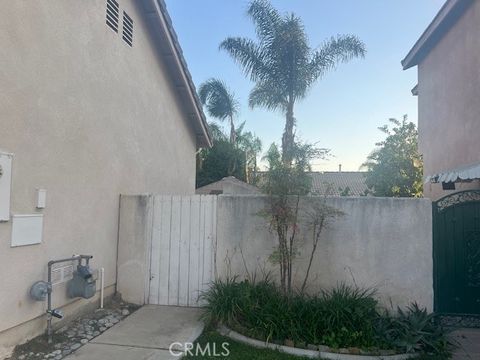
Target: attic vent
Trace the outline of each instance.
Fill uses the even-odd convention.
[[[128,14],[124,11],[123,14],[123,39],[128,45],[132,46],[133,40],[133,21]]]
[[[106,24],[113,30],[118,33],[119,12],[119,5],[117,1],[115,0],[107,0],[106,20]]]

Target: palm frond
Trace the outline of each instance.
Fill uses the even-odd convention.
[[[209,122],[208,125],[209,131],[214,141],[227,141],[227,137],[221,128],[217,123],[213,122]]]
[[[264,107],[270,110],[283,109],[287,106],[287,100],[283,91],[284,88],[274,83],[270,82],[265,82],[261,83],[257,83],[251,91],[249,97],[249,106],[252,108],[259,107]]]
[[[314,82],[318,77],[323,75],[327,71],[335,68],[338,63],[344,63],[359,57],[363,58],[366,53],[366,48],[364,43],[357,37],[353,35],[338,35],[327,40],[314,54],[309,66],[311,75],[312,75],[311,82]]]
[[[233,93],[231,93],[223,81],[212,78],[201,84],[199,88],[199,97],[202,103],[206,108],[209,115],[222,121],[228,118],[232,118],[239,112],[239,105]]]
[[[253,21],[255,26],[256,33],[263,43],[269,43],[274,39],[277,32],[282,22],[282,18],[278,11],[271,5],[269,1],[265,0],[255,0],[250,3],[247,13]]]
[[[235,38],[231,37],[226,39],[220,44],[219,48],[226,51],[236,62],[240,64],[244,72],[252,81],[256,81],[264,76],[267,73],[263,58],[262,48],[249,39],[237,37]]]

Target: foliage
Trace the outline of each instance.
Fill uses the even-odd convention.
[[[379,147],[373,151],[368,157],[367,161],[363,164],[368,170],[366,177],[366,183],[372,194],[376,196],[399,197],[418,197],[422,195],[422,158],[418,151],[418,133],[415,124],[407,121],[406,114],[401,122],[395,119],[388,120],[393,124],[393,129],[389,129],[388,125],[378,128],[387,135],[385,140],[376,144]]]
[[[404,352],[410,353],[415,351],[424,353],[428,355],[434,355],[436,360],[449,359],[453,345],[447,339],[447,333],[444,328],[438,325],[433,314],[429,314],[426,309],[422,309],[415,303],[413,303],[404,310],[398,308],[396,317],[392,317],[387,314],[381,317],[377,324],[377,333],[382,341],[389,346],[399,349]]]
[[[200,344],[200,346],[204,348],[210,344],[213,348],[213,346],[221,351],[223,343],[229,343],[228,348],[230,352],[228,360],[294,360],[308,359],[292,355],[287,354],[274,350],[264,349],[260,349],[245,345],[220,335],[216,332],[212,331],[205,331],[199,338],[196,343]],[[209,355],[187,355],[186,359],[219,359],[218,355],[216,356],[212,353]]]
[[[228,52],[242,68],[244,72],[255,84],[249,96],[249,103],[251,107],[261,106],[271,110],[281,110],[285,115],[286,119],[285,128],[282,140],[282,157],[285,164],[290,164],[294,157],[295,138],[294,129],[295,125],[294,108],[296,101],[305,98],[312,85],[328,71],[335,68],[338,63],[348,61],[356,57],[363,57],[366,51],[364,44],[354,35],[340,35],[327,40],[316,50],[311,49],[301,18],[292,13],[282,15],[279,11],[272,7],[268,0],[255,0],[250,3],[247,13],[254,24],[258,42],[247,38],[233,37],[227,38],[220,44],[220,48]]]
[[[243,150],[245,154],[246,176],[246,180],[249,184],[256,185],[258,181],[258,171],[257,158],[262,150],[262,143],[259,137],[258,137],[250,131],[244,132],[243,129],[245,125],[245,122],[243,122],[236,131],[236,144],[239,148]]]
[[[245,168],[245,153],[240,149],[226,139],[218,139],[214,141],[212,148],[200,150],[199,157],[200,165],[197,166],[196,187],[200,187],[222,179],[223,177],[234,176],[238,179],[245,181],[246,179]]]
[[[239,113],[239,104],[234,95],[227,87],[225,83],[221,80],[212,78],[201,84],[198,91],[200,100],[206,108],[209,115],[222,121],[228,120],[230,123],[230,142],[234,144],[236,134],[234,122],[234,117]]]
[[[230,142],[217,123],[210,123],[209,128],[213,141],[213,146],[209,149],[202,149],[199,153],[197,159],[197,175],[196,186],[200,187],[222,179],[229,176],[235,176],[238,180],[253,182],[256,178],[256,174],[258,170],[256,158],[261,150],[262,146],[260,139],[250,132],[243,132],[244,122],[236,130],[235,143]]]
[[[271,145],[263,159],[267,164],[267,170],[264,174],[263,180],[261,184],[261,188],[264,193],[268,195],[277,196],[308,195],[311,188],[311,178],[308,173],[311,169],[310,162],[315,159],[328,157],[329,153],[328,149],[318,147],[314,144],[295,142],[293,150],[293,160],[292,164],[285,164],[282,160],[282,156],[276,144]]]
[[[437,359],[448,358],[451,349],[446,339],[446,333],[434,320],[433,315],[413,304],[406,310],[399,310],[395,316],[379,312],[374,290],[358,288],[341,284],[330,290],[326,290],[315,296],[308,296],[298,293],[285,294],[271,282],[265,281],[254,283],[246,281],[239,282],[235,279],[218,280],[201,296],[207,301],[205,317],[214,322],[222,322],[240,333],[265,341],[283,343],[287,338],[297,344],[325,345],[335,348],[355,347],[365,349],[391,349],[401,352],[421,352],[437,355]]]
[[[274,262],[279,264],[281,288],[285,293],[292,291],[293,261],[296,255],[296,251],[299,222],[300,199],[309,193],[311,188],[311,178],[307,172],[310,168],[310,161],[315,158],[327,156],[329,150],[318,148],[312,144],[294,143],[294,149],[292,163],[285,163],[276,145],[272,144],[264,158],[268,164],[268,168],[261,185],[263,192],[268,195],[266,207],[258,214],[266,219],[270,227],[277,234],[278,245],[271,258]]]

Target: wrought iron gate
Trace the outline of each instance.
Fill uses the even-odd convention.
[[[480,314],[480,191],[470,190],[449,195],[433,203],[433,236],[435,307],[436,312],[447,314]]]

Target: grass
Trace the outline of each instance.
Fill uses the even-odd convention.
[[[188,355],[184,358],[189,359],[212,359],[221,360],[225,359],[232,360],[298,360],[307,359],[307,358],[295,356],[268,349],[259,349],[234,341],[229,338],[223,336],[214,331],[207,331],[198,338],[197,342],[203,349],[209,343],[211,348],[214,343],[217,350],[221,352],[223,343],[228,343],[228,349],[230,352],[228,356],[213,356],[213,354],[204,356],[200,354],[196,356]]]
[[[221,351],[223,343],[229,343],[228,348],[230,352],[228,356],[222,356],[204,355],[198,354],[197,356],[189,355],[183,358],[190,359],[200,359],[205,360],[209,359],[224,360],[306,360],[306,357],[299,357],[268,349],[260,349],[237,342],[219,334],[216,331],[210,330],[203,333],[197,340],[195,344],[199,343],[202,348],[205,348],[206,344],[215,345],[215,347]],[[438,360],[437,356],[420,355],[416,360]]]

